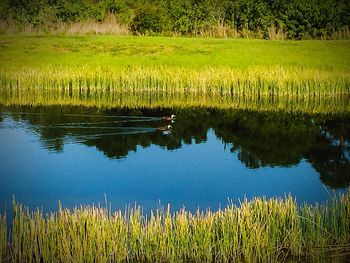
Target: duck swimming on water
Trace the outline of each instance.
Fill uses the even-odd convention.
[[[175,119],[177,117],[173,114],[169,117],[170,116],[165,116],[161,118],[163,120],[170,121]]]
[[[168,126],[160,127],[156,128],[157,131],[162,131],[160,132],[168,131],[173,127],[170,125],[166,125]]]

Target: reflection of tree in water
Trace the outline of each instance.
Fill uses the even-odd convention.
[[[32,130],[34,130],[40,137],[45,148],[59,152],[63,151],[63,145],[69,141],[78,142],[95,147],[102,152],[109,158],[123,158],[131,151],[136,151],[137,146],[148,147],[153,144],[172,150],[181,147],[181,140],[176,136],[166,136],[155,129],[161,126],[166,126],[169,122],[161,120],[160,116],[169,114],[169,112],[160,110],[127,110],[99,112],[96,113],[96,110],[76,107],[51,107],[37,108],[11,107],[12,117],[15,121],[26,121]]]
[[[230,116],[226,122],[224,119],[220,126],[215,128],[217,136],[227,143],[232,143],[231,152],[238,152],[238,157],[248,168],[256,168],[266,166],[284,166],[297,165],[303,157],[308,160],[320,175],[322,181],[327,185],[334,188],[347,187],[350,183],[350,124],[348,116],[339,117],[329,116],[317,116],[297,115],[278,113],[253,113],[241,112],[234,116]]]
[[[173,150],[181,148],[183,143],[187,144],[191,144],[193,139],[197,144],[207,140],[207,134],[208,126],[202,122],[202,118],[192,118],[196,116],[189,113],[189,115],[179,118],[173,126],[175,126],[170,136],[166,136],[159,132],[140,133],[116,136],[102,136],[98,139],[88,140],[84,143],[90,146],[94,146],[110,158],[121,158],[126,156],[131,151],[136,151],[138,145],[145,148],[152,145],[156,145],[169,150]],[[165,114],[162,112],[144,112],[143,115],[152,116],[161,116]],[[152,124],[154,128],[168,122],[156,121],[150,124]],[[140,123],[137,125],[145,125]]]
[[[165,147],[169,150],[176,149],[181,147],[181,143],[173,138],[170,139],[170,141],[163,135],[159,132],[154,132],[150,133],[145,133],[125,135],[115,136],[102,136],[97,139],[88,139],[83,143],[90,146],[94,146],[105,154],[108,158],[122,158],[128,155],[128,153],[132,151],[136,152],[138,146],[146,148],[153,144],[158,146]]]
[[[317,133],[317,128],[311,124],[309,120],[304,116],[299,116],[277,113],[239,112],[233,116],[228,116],[225,121],[221,123],[219,127],[215,128],[216,134],[224,141],[232,144],[231,152],[237,152],[240,160],[249,168],[256,168],[266,166],[288,166],[298,164],[305,150],[310,148],[314,141],[314,138]]]
[[[54,108],[46,108],[30,109],[30,112],[46,113],[29,115],[13,114],[13,119],[23,119],[29,122],[31,126],[41,137],[46,146],[57,151],[62,151],[64,144],[69,137],[74,143],[78,141],[89,146],[94,146],[110,158],[122,158],[132,151],[136,151],[138,146],[145,147],[156,145],[169,150],[179,149],[184,144],[199,143],[207,141],[207,132],[211,127],[215,133],[232,152],[237,154],[240,161],[250,168],[257,168],[267,166],[289,166],[296,165],[305,157],[320,174],[321,179],[325,184],[334,187],[348,187],[350,180],[349,176],[350,162],[349,158],[350,152],[350,126],[348,117],[318,116],[313,116],[301,114],[290,114],[278,112],[252,112],[232,110],[216,110],[199,108],[176,110],[177,119],[170,135],[165,135],[160,132],[156,132],[155,128],[169,123],[152,117],[172,114],[173,110],[144,110],[132,111],[128,110],[108,111],[97,113],[94,109],[76,108]],[[118,116],[132,116],[125,122],[113,123],[113,117]],[[136,129],[119,134],[115,131],[123,131],[131,126]],[[106,131],[101,129],[102,125],[107,127]],[[143,119],[146,115],[152,119]],[[95,129],[90,127],[101,125]],[[60,128],[46,128],[51,126]],[[69,115],[74,113],[74,117]]]
[[[316,138],[315,144],[313,146],[305,155],[308,160],[320,174],[320,177],[323,183],[334,188],[345,187],[349,185],[350,179],[350,123],[346,119],[338,118],[335,119],[323,121],[320,131]]]

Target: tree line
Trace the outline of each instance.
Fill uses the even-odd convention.
[[[35,28],[42,28],[48,31],[53,30],[59,22],[64,23],[83,22],[92,19],[96,22],[102,22],[108,17],[112,16],[121,24],[127,27],[132,34],[153,35],[199,35],[251,37],[265,38],[265,39],[277,37],[293,39],[324,38],[349,37],[350,13],[350,1],[345,0],[211,0],[2,0],[0,4],[0,18],[3,23],[13,22],[20,26],[31,25]]]

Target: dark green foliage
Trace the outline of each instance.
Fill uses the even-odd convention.
[[[102,20],[105,14],[105,6],[102,2],[98,1],[76,0],[58,0],[57,2],[59,11],[58,15],[61,20],[66,21],[80,21],[85,20],[89,18],[93,18],[98,21]]]
[[[131,28],[132,32],[137,33],[145,34],[146,33],[161,33],[167,30],[167,26],[168,20],[167,13],[166,9],[159,3],[152,3],[147,1],[137,5],[135,11],[135,15],[131,23]]]
[[[114,14],[122,24],[128,24],[128,25],[132,22],[134,14],[134,9],[130,8],[132,3],[134,3],[133,1],[129,3],[125,0],[124,1],[116,0],[110,0],[105,2],[106,9],[105,11],[110,14]]]
[[[12,19],[19,23],[24,25],[29,24],[36,26],[40,26],[46,24],[50,24],[57,19],[58,12],[58,6],[51,3],[52,2],[49,0],[6,0],[1,4],[0,10],[1,20]]]
[[[350,28],[350,1],[343,0],[240,0],[122,0],[5,0],[0,2],[0,20],[7,21],[14,21],[24,26],[29,24],[34,27],[47,28],[52,28],[57,21],[69,22],[79,22],[91,19],[102,21],[109,14],[114,15],[120,23],[128,26],[134,34],[163,34],[172,33],[186,35],[201,35],[215,28],[231,29],[244,36],[244,32],[251,32],[255,36],[270,38],[270,30],[281,31],[291,39],[314,38],[332,38],[335,32]]]

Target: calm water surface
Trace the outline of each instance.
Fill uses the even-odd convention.
[[[75,107],[0,107],[0,199],[1,209],[11,204],[13,194],[22,203],[32,208],[39,206],[47,210],[56,210],[59,199],[64,206],[71,207],[82,204],[103,203],[105,194],[114,209],[124,208],[126,204],[140,204],[147,210],[171,203],[173,210],[184,206],[190,210],[210,208],[214,210],[227,204],[228,198],[237,204],[239,198],[258,196],[281,197],[289,193],[300,202],[325,202],[333,192],[347,192],[350,180],[350,117],[341,115],[312,115],[269,112],[254,112],[231,110],[188,109],[176,110],[163,109],[155,110],[99,110]],[[176,113],[176,120],[172,123],[159,117]],[[168,125],[172,125],[172,129],[166,130]]]

